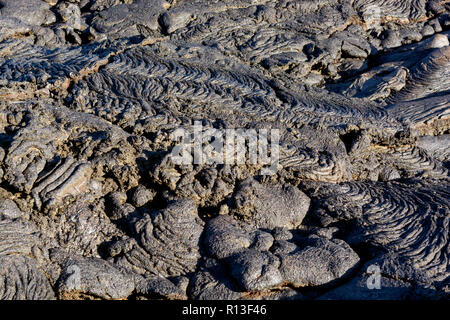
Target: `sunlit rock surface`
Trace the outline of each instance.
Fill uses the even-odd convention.
[[[0,0],[0,299],[436,299],[448,299],[450,294],[450,151],[450,2],[434,0],[320,0],[229,0],[225,1],[187,0]],[[217,135],[233,131],[242,142],[235,161],[197,161],[195,133],[199,124],[204,132],[216,132],[214,139],[204,133],[203,148],[218,142]],[[181,133],[191,151],[181,164],[174,156]],[[264,162],[252,157],[252,150],[266,156]],[[208,155],[227,150],[226,144]]]

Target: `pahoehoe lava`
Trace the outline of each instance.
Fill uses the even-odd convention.
[[[0,299],[381,299],[450,299],[450,2],[446,0],[53,0],[0,0]],[[195,123],[210,131],[246,130],[248,154],[262,131],[278,130],[278,160],[271,174],[263,174],[264,166],[248,157],[242,161],[178,163],[172,156],[177,146],[173,137],[179,130],[195,135]],[[381,286],[374,291],[367,283],[377,276]]]

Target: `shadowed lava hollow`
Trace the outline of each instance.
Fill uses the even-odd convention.
[[[225,0],[221,1],[193,0],[0,0],[0,299],[448,299],[450,294],[450,190],[449,186],[450,148],[450,2],[435,0]],[[179,129],[190,131],[196,121],[211,129],[279,130],[279,159],[275,174],[266,175],[250,159],[237,163],[178,164],[170,157],[176,143],[170,137]]]

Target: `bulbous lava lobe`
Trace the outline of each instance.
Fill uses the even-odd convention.
[[[344,0],[302,1],[275,0],[185,1],[111,0],[84,1],[0,0],[0,299],[119,299],[134,298],[201,299],[282,298],[362,299],[423,297],[448,298],[449,264],[449,96],[449,45],[450,5],[444,1]],[[271,175],[264,175],[268,163],[254,163],[248,158],[241,163],[177,163],[171,156],[177,143],[172,138],[177,129],[192,134],[194,121],[200,121],[205,130],[246,129],[249,141],[265,130],[276,129],[279,134],[278,156]],[[368,291],[366,284],[374,266],[381,270],[381,292]]]

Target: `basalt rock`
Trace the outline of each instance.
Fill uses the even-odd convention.
[[[61,266],[61,275],[57,282],[57,292],[60,298],[65,299],[72,299],[85,296],[94,298],[115,299],[122,299],[131,295],[135,287],[132,275],[128,274],[111,264],[101,259],[93,258],[84,258],[75,256],[65,257],[63,252],[52,252],[52,259]]]
[[[278,187],[262,185],[255,181],[244,181],[240,186],[239,190],[234,196],[234,211],[236,215],[250,221],[254,225],[260,228],[264,228],[273,229],[277,227],[282,227],[294,229],[300,225],[309,208],[310,199],[299,190],[293,187],[282,188]]]
[[[450,6],[447,1],[427,0],[307,0],[230,0],[226,1],[144,0],[0,0],[0,299],[16,299],[447,299],[449,292],[449,167]]]
[[[167,208],[155,212],[145,213],[141,216],[130,217],[129,228],[138,241],[122,240],[111,245],[109,251],[111,256],[118,260],[123,260],[124,266],[131,268],[142,269],[153,274],[165,276],[180,276],[194,271],[200,258],[199,245],[204,223],[198,216],[195,204],[191,200],[183,199],[169,203]]]
[[[385,184],[373,183],[362,184],[357,182],[319,188],[317,192],[325,192],[317,198],[323,200],[313,215],[324,225],[339,224],[339,221],[351,221],[352,228],[348,230],[347,241],[353,245],[365,245],[370,247],[374,255],[378,248],[382,248],[396,254],[412,265],[414,269],[423,273],[429,278],[438,283],[444,284],[448,279],[448,230],[449,226],[448,205],[448,185],[431,180],[425,181],[389,182]],[[408,276],[408,281],[418,281],[416,276]]]
[[[51,300],[55,299],[55,295],[48,280],[42,271],[38,269],[34,261],[22,255],[0,255],[0,278],[2,279],[0,289],[0,296],[2,300]]]

